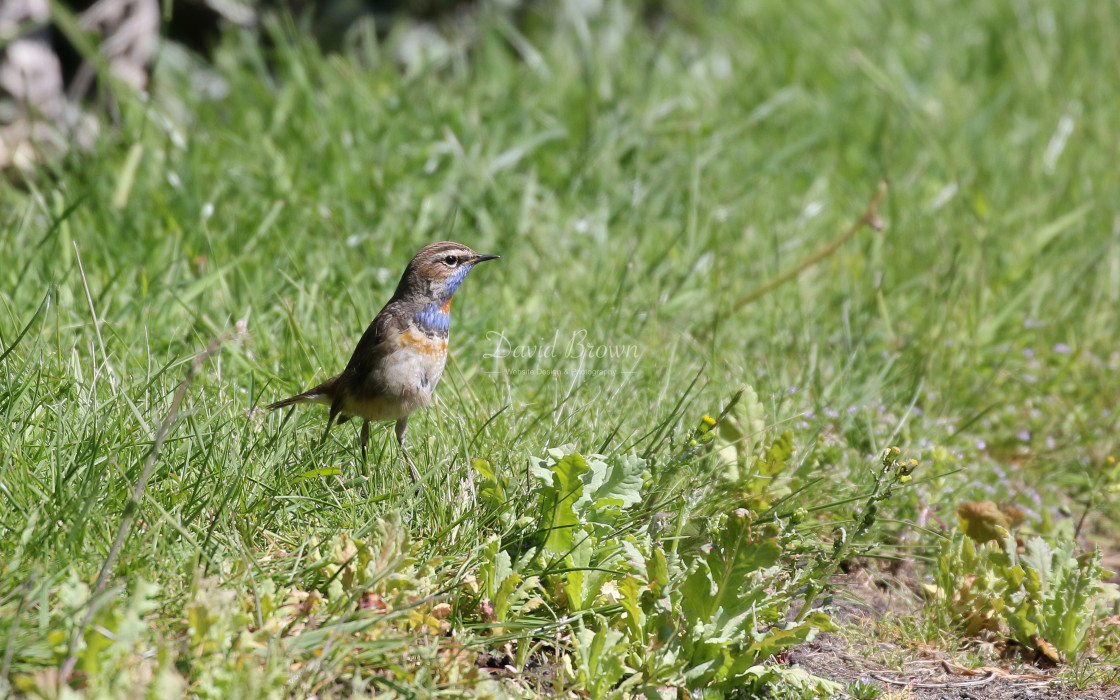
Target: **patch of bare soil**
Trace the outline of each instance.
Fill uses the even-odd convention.
[[[1112,547],[1105,547],[1102,556],[1102,564],[1105,570],[1113,573],[1107,581],[1120,584],[1120,549]]]
[[[1117,700],[1120,696],[1119,687],[1078,690],[1055,681],[1051,671],[1034,668],[1018,668],[1013,672],[1002,667],[965,668],[952,661],[948,654],[924,650],[913,652],[888,642],[878,642],[870,657],[864,657],[865,649],[856,650],[838,634],[825,634],[789,652],[789,662],[811,673],[846,685],[859,679],[875,682],[894,698],[912,698],[916,700],[1058,700],[1068,698],[1076,700]],[[888,666],[875,660],[876,656],[884,657],[902,652],[911,656],[898,664]]]
[[[1057,669],[1037,666],[1019,660],[1012,662],[1002,659],[992,643],[978,642],[978,648],[988,647],[989,665],[969,668],[948,652],[920,643],[904,645],[875,633],[885,618],[919,614],[922,603],[918,579],[912,566],[905,564],[878,565],[873,562],[865,562],[836,581],[839,592],[833,603],[835,618],[842,628],[839,634],[825,634],[788,652],[788,662],[816,675],[847,685],[857,680],[872,681],[884,689],[884,698],[895,700],[1103,700],[1120,700],[1120,686],[1079,690],[1057,680]],[[1100,669],[1101,678],[1120,674],[1120,668]]]

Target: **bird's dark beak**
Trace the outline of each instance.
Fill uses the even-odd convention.
[[[489,260],[498,259],[501,257],[498,255],[476,255],[471,261],[472,264]]]

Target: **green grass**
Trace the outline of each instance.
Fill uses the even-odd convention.
[[[798,508],[840,503],[872,489],[874,456],[891,444],[921,463],[912,483],[881,505],[868,550],[882,556],[928,556],[964,501],[993,500],[1023,508],[1028,529],[1053,537],[1081,537],[1115,542],[1118,512],[1108,458],[1119,453],[1120,174],[1115,164],[1120,8],[1103,2],[850,3],[831,0],[800,9],[783,3],[666,3],[668,16],[649,20],[614,1],[593,17],[535,7],[517,25],[487,13],[434,64],[403,67],[394,58],[403,33],[327,55],[274,22],[270,50],[247,34],[227,33],[211,68],[172,51],[162,53],[149,100],[121,96],[119,126],[107,129],[95,147],[0,189],[0,559],[0,640],[9,674],[21,689],[63,662],[87,610],[82,597],[105,563],[157,433],[192,359],[216,338],[233,333],[193,379],[162,448],[95,619],[133,620],[139,642],[104,669],[163,668],[160,683],[188,682],[195,693],[349,694],[367,689],[480,689],[473,655],[498,649],[477,617],[457,606],[443,639],[401,610],[378,639],[354,638],[323,617],[324,634],[287,647],[278,629],[217,659],[191,642],[192,610],[209,609],[217,636],[258,633],[267,586],[313,589],[329,555],[315,552],[338,534],[391,539],[379,519],[400,518],[412,559],[413,606],[459,598],[486,559],[482,543],[504,527],[483,501],[472,459],[485,459],[507,476],[514,517],[532,515],[530,458],[565,443],[587,452],[648,455],[653,481],[627,527],[646,528],[652,512],[668,511],[680,533],[694,533],[729,503],[705,452],[678,452],[705,413],[716,417],[742,382],[758,391],[768,443],[782,430],[794,431]],[[325,410],[265,415],[256,409],[338,371],[416,249],[447,237],[503,258],[473,272],[456,299],[449,362],[435,405],[410,421],[409,448],[426,481],[415,496],[387,429],[376,433],[363,465],[353,424],[318,446]],[[864,212],[881,178],[890,179],[882,232],[866,230],[792,282],[733,313],[732,304],[832,240]],[[827,551],[834,528],[861,516],[840,505],[812,511],[799,530]],[[557,661],[571,641],[558,626],[535,634],[531,658]],[[639,349],[623,360],[567,357],[571,340]],[[499,332],[514,347],[556,342],[556,358],[492,357]],[[75,686],[97,690],[97,661],[83,661]],[[143,580],[153,584],[153,604],[126,602]],[[215,100],[190,87],[209,80],[229,93]],[[469,657],[457,667],[445,657],[460,644]]]

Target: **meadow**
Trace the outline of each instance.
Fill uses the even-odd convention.
[[[1120,5],[1089,0],[895,3],[627,2],[534,4],[513,13],[486,4],[439,37],[406,22],[384,35],[360,26],[336,52],[315,46],[291,19],[269,18],[258,32],[229,29],[209,62],[170,46],[161,50],[149,93],[119,93],[96,145],[0,183],[0,694],[40,698],[477,696],[658,697],[905,697],[919,656],[1010,675],[973,692],[1011,692],[1022,678],[1056,697],[1114,697],[1120,682],[1120,625],[1108,565],[1120,566],[1120,233],[1118,145]],[[353,422],[319,442],[327,411],[264,412],[261,408],[339,371],[414,252],[434,240],[456,240],[502,259],[476,268],[455,297],[448,365],[434,405],[410,420],[408,449],[423,478],[413,487],[389,426],[375,430],[364,462]],[[793,664],[823,639],[860,662]]]

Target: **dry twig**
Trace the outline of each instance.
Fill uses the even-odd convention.
[[[723,317],[731,314],[762,297],[796,277],[810,267],[831,255],[865,226],[877,231],[883,230],[886,226],[879,216],[878,210],[888,191],[888,180],[881,180],[877,192],[864,214],[845,231],[818,250],[772,280],[741,297],[724,310],[718,311],[711,325],[711,329],[715,328]]]

